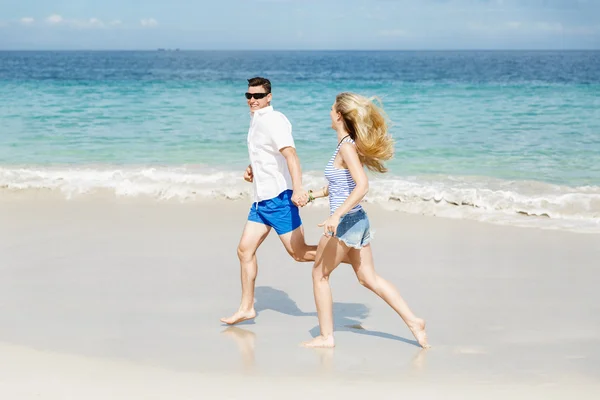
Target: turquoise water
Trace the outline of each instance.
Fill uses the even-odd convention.
[[[292,123],[297,146],[305,169],[318,170],[328,158],[336,134],[329,129],[329,107],[338,92],[345,90],[380,96],[393,123],[392,132],[397,142],[397,156],[390,164],[391,171],[399,175],[416,174],[480,175],[509,179],[530,179],[572,185],[590,185],[600,182],[600,85],[508,85],[488,83],[483,85],[407,83],[374,84],[346,81],[324,85],[317,83],[289,83],[275,88],[274,106],[286,114]],[[130,164],[196,164],[240,168],[247,163],[245,138],[248,126],[248,116],[243,83],[155,82],[37,82],[1,83],[0,102],[3,133],[0,140],[0,164],[76,164],[99,163]]]
[[[28,52],[0,52],[0,185],[8,188],[53,187],[59,179],[70,182],[76,174],[79,193],[98,185],[114,187],[111,177],[97,178],[115,171],[132,175],[130,182],[147,175],[146,170],[163,171],[163,178],[153,178],[152,183],[172,186],[174,182],[213,182],[216,186],[225,175],[233,180],[247,163],[246,140],[249,118],[244,93],[248,76],[265,75],[273,81],[274,106],[290,119],[303,168],[311,179],[318,180],[335,144],[335,134],[329,127],[329,109],[337,93],[347,90],[380,97],[393,124],[391,130],[396,142],[396,158],[389,163],[390,173],[377,194],[409,205],[409,189],[416,185],[420,188],[414,195],[422,201],[506,210],[495,201],[476,202],[491,192],[505,201],[514,200],[509,210],[527,214],[561,216],[571,213],[590,222],[600,218],[600,165],[600,52],[189,52],[169,53],[147,52]],[[529,206],[515,206],[521,196]],[[461,192],[453,201],[449,193]],[[560,214],[551,204],[560,204]]]

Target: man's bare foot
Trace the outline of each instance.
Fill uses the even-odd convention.
[[[432,347],[428,344],[427,335],[425,329],[425,320],[418,318],[408,324],[408,326],[417,341],[422,348],[426,349]]]
[[[335,347],[335,345],[333,335],[331,335],[327,337],[321,336],[319,336],[309,341],[305,342],[302,343],[303,346],[309,348],[331,348]]]
[[[221,318],[220,321],[229,325],[233,325],[244,321],[252,319],[256,317],[256,313],[253,307],[251,310],[247,311],[243,311],[239,310],[229,318]]]

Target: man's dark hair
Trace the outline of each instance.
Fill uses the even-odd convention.
[[[266,93],[271,93],[271,83],[268,79],[261,77],[253,77],[255,78],[248,79],[248,85],[249,87],[253,87],[262,86],[264,89]]]

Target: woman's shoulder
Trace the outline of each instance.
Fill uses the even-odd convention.
[[[339,145],[341,149],[341,147],[345,147],[343,145],[345,144],[356,145],[355,141],[351,138],[349,137],[345,137],[347,138],[342,139],[342,140]]]
[[[338,148],[339,148],[338,153],[340,153],[344,158],[344,155],[357,154],[357,150],[355,141],[350,138],[346,138],[341,141]]]

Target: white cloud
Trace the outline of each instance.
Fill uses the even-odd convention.
[[[64,20],[62,16],[57,14],[52,14],[54,15],[51,15],[45,20],[49,23],[55,25],[60,24],[64,22]]]
[[[523,27],[523,23],[518,21],[512,21],[506,23],[506,27],[509,29],[513,29],[515,30],[519,29]]]
[[[88,22],[90,26],[95,27],[103,27],[104,25],[104,24],[100,19],[96,18],[90,18],[90,19]]]
[[[78,29],[101,29],[111,27],[123,26],[123,23],[121,20],[116,19],[109,22],[105,22],[98,18],[94,17],[86,19],[66,19],[56,13],[46,18],[46,22],[53,26],[66,26]],[[148,20],[144,20],[148,25],[146,26],[156,26],[157,22],[153,18]],[[33,18],[23,18],[20,23],[27,24],[33,23]]]
[[[91,18],[87,20],[74,20],[68,21],[70,25],[74,26],[74,27],[86,29],[101,28],[105,27],[105,26],[104,22],[97,18]]]
[[[594,35],[600,32],[600,25],[596,26],[566,26],[559,22],[551,22],[537,21],[529,22],[512,21],[508,22],[495,24],[484,24],[480,22],[470,22],[467,26],[470,30],[490,34],[498,34],[512,32],[516,34],[537,34],[544,33],[549,34],[580,35],[584,36],[589,35]]]
[[[410,36],[408,32],[404,30],[400,29],[394,29],[392,30],[385,30],[379,31],[379,35],[381,36],[396,37],[406,37]]]
[[[142,27],[154,27],[158,26],[158,22],[156,19],[152,18],[148,18],[146,19],[142,19],[140,22]]]
[[[129,26],[120,19],[114,19],[107,22],[95,17],[87,18],[77,18],[73,19],[65,18],[59,14],[52,14],[42,20],[48,25],[55,27],[66,27],[76,29],[114,29]],[[140,26],[146,28],[156,28],[159,24],[155,18],[144,18],[140,20]],[[34,25],[37,21],[32,17],[21,17],[18,21],[14,21],[26,26]],[[4,21],[0,21],[0,27],[9,27],[8,23]]]
[[[575,35],[595,35],[600,33],[600,25],[596,25],[598,26],[582,26],[570,28],[566,31],[569,33]]]
[[[565,31],[564,26],[560,23],[538,22],[533,25],[533,29],[540,31],[549,32],[561,33]]]

